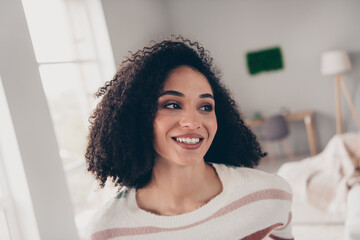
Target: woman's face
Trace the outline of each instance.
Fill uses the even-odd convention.
[[[171,71],[167,79],[164,84],[163,92],[158,100],[158,110],[154,122],[154,148],[157,154],[156,163],[162,162],[163,163],[185,166],[200,163],[208,150],[213,140],[217,130],[217,122],[215,112],[215,104],[211,87],[204,75],[190,67],[186,66],[180,66]]]

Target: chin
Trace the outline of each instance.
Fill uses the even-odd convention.
[[[181,166],[187,166],[196,165],[204,162],[204,161],[203,157],[199,158],[186,158],[186,159],[185,161],[183,157],[180,161],[180,158],[179,161],[176,161],[176,165],[177,164]]]

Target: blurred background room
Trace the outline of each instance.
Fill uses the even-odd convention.
[[[287,1],[283,0],[181,0],[0,0],[0,240],[25,240],[82,239],[86,225],[94,212],[111,198],[117,190],[109,184],[103,189],[99,188],[95,179],[87,172],[84,158],[90,114],[97,102],[93,95],[101,85],[112,79],[117,67],[129,51],[136,51],[152,40],[161,40],[175,33],[200,42],[208,50],[222,73],[222,78],[238,103],[245,122],[255,133],[268,156],[262,160],[258,168],[271,173],[278,173],[289,181],[294,191],[293,218],[293,232],[296,240],[337,239],[360,239],[360,207],[348,207],[359,204],[360,196],[358,176],[360,153],[360,30],[360,0]],[[323,200],[324,195],[331,200]]]

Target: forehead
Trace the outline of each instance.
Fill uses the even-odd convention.
[[[212,93],[211,87],[207,79],[203,74],[196,70],[188,66],[181,66],[172,70],[169,74],[164,84],[163,90],[175,90],[183,92],[192,91]]]

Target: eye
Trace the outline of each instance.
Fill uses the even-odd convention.
[[[170,103],[165,105],[164,104],[164,108],[171,109],[181,109],[180,105],[176,103]]]
[[[213,110],[213,106],[210,104],[205,104],[207,105],[203,105],[200,109],[200,110],[208,112],[211,112]]]

